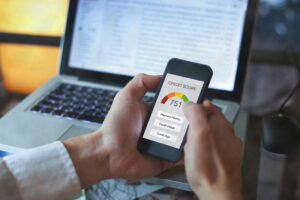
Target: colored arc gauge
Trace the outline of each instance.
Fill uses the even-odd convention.
[[[165,104],[167,100],[173,97],[177,97],[181,98],[184,102],[188,102],[189,100],[187,96],[180,92],[173,92],[171,93],[170,93],[163,98],[161,102],[163,104]]]

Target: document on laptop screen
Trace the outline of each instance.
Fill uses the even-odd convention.
[[[212,88],[230,91],[234,90],[234,85],[237,68],[246,11],[248,2],[243,0],[163,0],[79,0],[75,21],[69,63],[71,67],[95,71],[132,76],[142,72],[149,74],[162,74],[169,59],[175,57],[205,64],[210,65],[214,72],[210,87]]]

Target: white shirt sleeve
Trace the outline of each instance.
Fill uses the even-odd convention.
[[[58,141],[53,143],[21,152],[19,153],[7,156],[0,160],[0,199],[27,200],[37,200],[44,199],[42,200],[65,199],[73,199],[80,196],[81,190],[80,183],[71,159],[65,147],[61,142]]]

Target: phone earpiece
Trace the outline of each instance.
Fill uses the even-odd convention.
[[[263,126],[264,130],[263,139],[263,147],[267,150],[274,153],[284,154],[288,154],[296,150],[299,145],[300,141],[300,130],[296,120],[292,118],[279,114],[280,115],[272,116],[268,117],[263,120]]]

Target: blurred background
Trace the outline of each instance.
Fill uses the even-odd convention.
[[[256,30],[254,36],[252,50],[252,55],[250,61],[247,85],[244,91],[243,108],[252,114],[261,115],[265,115],[277,111],[283,101],[291,91],[297,84],[299,77],[300,51],[300,0],[261,0],[257,16]],[[287,106],[286,111],[293,115],[298,115],[295,109],[289,109]],[[297,103],[294,100],[293,104]]]
[[[0,117],[2,116],[21,100],[57,73],[59,56],[59,43],[64,31],[68,4],[68,0],[0,0]],[[248,69],[247,80],[241,108],[254,117],[250,118],[250,126],[255,127],[263,117],[276,113],[282,103],[296,86],[299,80],[300,56],[300,0],[261,0],[257,16],[256,30],[254,36],[250,62]],[[278,199],[280,188],[281,172],[284,167],[283,159],[256,149],[253,152],[253,157],[259,155],[259,171],[253,172],[258,174],[258,180],[257,199]],[[283,113],[300,119],[300,91],[297,91],[287,103]],[[260,135],[253,139],[253,146],[259,145]]]
[[[1,77],[0,102],[1,116],[6,112],[18,101],[25,97],[25,95],[33,91],[56,74],[59,56],[59,45],[61,36],[63,35],[68,5],[68,0],[0,0],[0,63]]]
[[[23,98],[27,94],[33,91],[56,74],[57,70],[59,55],[59,43],[64,31],[68,4],[68,0],[0,0],[0,53],[1,87],[5,88],[0,90],[1,111],[12,101],[19,100]],[[300,58],[300,38],[299,34],[300,26],[300,0],[261,0],[259,9],[250,62],[247,85],[244,96],[243,108],[251,113],[261,115],[275,111],[283,99],[296,84],[298,79],[298,71],[297,64]]]

